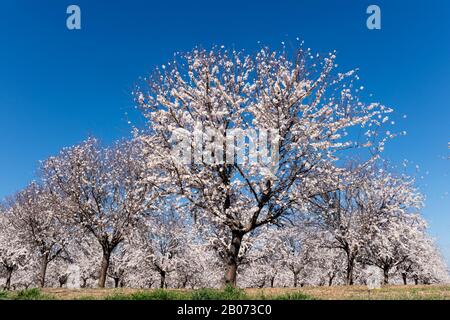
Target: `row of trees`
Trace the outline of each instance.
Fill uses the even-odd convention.
[[[120,221],[122,237],[118,237],[117,218],[107,214],[102,222],[105,232],[99,237],[94,225],[100,222],[86,217],[84,223],[60,208],[54,201],[55,194],[41,186],[34,183],[11,199],[11,204],[1,215],[1,236],[0,247],[2,272],[5,287],[52,286],[64,285],[69,275],[71,264],[80,267],[80,287],[104,285],[109,277],[109,286],[156,287],[216,287],[221,285],[228,260],[230,236],[225,229],[214,228],[195,220],[190,212],[172,204],[165,204],[135,216],[127,222]],[[352,173],[358,177],[349,184],[349,171],[334,174],[337,181],[334,190],[308,199],[306,214],[273,226],[267,226],[243,238],[237,261],[240,285],[252,287],[322,285],[364,283],[366,279],[365,269],[369,266],[379,267],[385,283],[434,283],[447,281],[446,267],[433,241],[427,236],[425,221],[412,209],[419,207],[422,200],[412,187],[411,182],[371,168],[360,168]],[[110,252],[105,244],[115,238],[120,239]]]
[[[10,289],[12,281],[23,286],[65,283],[67,264],[80,267],[81,286],[89,286],[94,278],[104,288],[109,277],[114,285],[149,287],[158,282],[160,287],[217,286],[224,282],[235,286],[240,273],[239,285],[249,286],[323,284],[364,282],[364,268],[377,265],[383,272],[385,284],[392,276],[424,282],[447,281],[447,272],[437,249],[426,233],[425,223],[419,214],[423,200],[410,178],[390,173],[383,165],[379,154],[393,133],[384,129],[392,110],[378,103],[366,104],[360,100],[362,90],[355,72],[337,73],[334,53],[323,57],[301,47],[291,59],[286,52],[277,53],[265,48],[252,56],[216,48],[210,51],[196,50],[184,55],[176,55],[174,60],[156,71],[135,93],[137,103],[148,121],[148,127],[141,131],[136,130],[133,139],[104,148],[94,138],[67,149],[42,163],[39,180],[5,202],[0,217],[0,269],[6,280],[5,287]],[[229,161],[228,129],[271,131],[277,133],[276,162],[248,161]],[[190,136],[192,142],[184,152],[196,154],[196,160],[189,163],[179,161],[173,133],[179,130],[189,133],[199,132],[199,128],[214,130],[216,137],[203,133]],[[256,160],[267,150],[257,149]],[[247,150],[252,142],[245,140],[242,146]],[[352,156],[360,161],[349,161]]]

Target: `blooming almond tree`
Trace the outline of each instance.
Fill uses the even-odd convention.
[[[316,184],[317,191],[315,195],[306,197],[309,203],[308,210],[315,215],[314,220],[318,227],[325,231],[330,239],[329,247],[343,250],[346,256],[346,285],[352,285],[354,280],[353,274],[356,261],[361,258],[362,251],[374,244],[375,236],[383,237],[382,241],[389,241],[392,236],[386,226],[393,220],[399,221],[405,218],[407,214],[417,213],[422,204],[422,198],[413,185],[414,181],[404,176],[397,177],[387,172],[383,169],[377,169],[373,162],[370,162],[345,169],[335,168],[331,178],[323,178],[320,183]],[[401,228],[397,229],[393,228],[393,232],[401,232]]]
[[[82,288],[93,287],[95,282],[98,282],[98,265],[101,265],[102,257],[102,248],[97,239],[92,234],[88,233],[87,234],[83,234],[79,237],[72,238],[68,246],[69,256],[72,263],[80,267],[80,287]]]
[[[421,217],[414,215],[403,215],[399,217],[391,217],[380,219],[371,226],[370,234],[365,235],[370,239],[364,247],[362,254],[362,260],[364,264],[377,266],[383,271],[383,282],[386,286],[389,282],[390,273],[401,265],[405,265],[407,261],[411,261],[416,253],[414,249],[424,238],[425,223]]]
[[[13,273],[26,265],[30,257],[30,254],[26,247],[23,246],[17,234],[17,230],[12,226],[9,214],[0,207],[0,275],[6,279],[4,287],[5,290],[10,290]]]
[[[62,150],[60,154],[47,160],[43,167],[47,183],[58,201],[66,210],[70,223],[93,235],[101,245],[103,256],[99,276],[99,286],[104,288],[111,255],[116,246],[120,244],[144,211],[150,209],[156,196],[153,192],[154,186],[151,181],[147,180],[148,175],[140,158],[139,145],[135,141],[120,143],[112,148],[101,148],[95,139],[90,138],[81,144],[74,147]]]
[[[244,250],[244,262],[240,268],[240,273],[244,274],[244,279],[240,279],[239,283],[243,283],[244,286],[251,286],[261,288],[265,286],[274,287],[276,282],[280,283],[280,278],[283,268],[284,262],[282,253],[283,243],[280,237],[280,232],[274,228],[271,228],[254,236],[249,240],[253,241],[249,244],[245,243],[244,244],[248,249]]]
[[[293,287],[302,286],[308,280],[313,280],[313,272],[314,268],[319,269],[315,265],[315,261],[319,256],[317,249],[319,248],[318,239],[305,231],[312,231],[305,228],[302,230],[298,230],[298,226],[294,226],[285,228],[282,233],[280,239],[283,245],[279,248],[282,255],[282,259],[284,266],[293,274]]]
[[[11,201],[11,221],[17,231],[17,235],[22,243],[24,247],[29,247],[30,252],[36,252],[40,260],[39,285],[44,288],[48,264],[63,254],[67,243],[71,235],[65,224],[61,221],[63,216],[57,204],[53,203],[49,191],[34,182],[15,196]]]
[[[126,240],[119,245],[118,245],[114,253],[111,257],[111,261],[108,272],[108,276],[114,281],[114,288],[123,287],[127,284],[126,282],[129,277],[129,273],[133,271],[130,267],[130,263],[133,259],[133,256],[139,253],[131,246],[135,245]]]
[[[140,230],[141,240],[147,252],[141,258],[147,262],[160,276],[160,288],[166,288],[168,284],[166,279],[169,275],[177,270],[178,264],[182,261],[183,251],[189,249],[188,236],[189,232],[184,223],[182,212],[178,212],[173,208],[169,206],[163,206],[159,209],[163,211],[161,214],[154,216],[146,216],[144,221],[141,226]]]
[[[210,51],[198,49],[183,55],[176,55],[173,61],[159,69],[149,78],[144,87],[136,89],[136,100],[148,121],[148,132],[141,138],[146,144],[147,163],[162,172],[159,181],[170,194],[178,195],[183,203],[188,203],[192,212],[200,219],[227,229],[227,249],[225,282],[235,286],[240,251],[243,237],[262,226],[276,223],[296,211],[297,187],[312,170],[329,161],[336,161],[341,150],[356,147],[382,148],[385,139],[378,136],[378,128],[391,110],[377,103],[364,104],[358,97],[361,88],[354,85],[357,78],[354,71],[343,73],[335,72],[335,57],[333,53],[321,59],[301,47],[291,60],[286,53],[263,48],[254,55],[214,48]],[[380,140],[381,144],[373,144],[374,139]]]
[[[185,288],[189,287],[193,289],[198,288],[215,288],[220,286],[223,273],[221,269],[221,265],[216,253],[209,247],[207,243],[196,241],[194,241],[189,234],[188,237],[189,241],[183,245],[184,249],[181,256],[179,258],[176,271],[177,287],[181,288]]]
[[[408,285],[408,279],[413,280],[416,285],[420,282],[425,284],[438,283],[448,283],[450,279],[447,267],[442,256],[437,246],[423,227],[425,222],[418,220],[422,223],[406,224],[404,228],[406,232],[402,236],[406,244],[401,252],[401,260],[396,256],[400,263],[397,263],[396,270],[401,276],[404,285]]]

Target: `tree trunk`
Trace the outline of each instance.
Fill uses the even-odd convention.
[[[62,286],[66,284],[68,279],[68,275],[63,275],[59,277],[60,288],[64,287]]]
[[[333,275],[329,277],[328,286],[332,286],[332,285],[335,275]]]
[[[118,288],[119,286],[119,284],[120,278],[115,277],[114,279],[113,277],[114,281],[115,288]]]
[[[406,285],[407,285],[407,275],[404,271],[402,274],[403,284]]]
[[[104,249],[103,252],[103,257],[102,259],[100,273],[98,286],[101,288],[104,288],[105,286],[107,276],[107,272],[109,267],[110,262],[110,258],[111,252],[107,250]]]
[[[238,263],[238,258],[239,252],[244,234],[239,231],[232,231],[232,238],[228,255],[227,268],[225,276],[225,284],[230,285],[235,287],[236,283]]]
[[[189,279],[187,276],[183,279],[182,284],[182,288],[186,288],[189,281]]]
[[[353,279],[354,263],[354,259],[353,257],[349,257],[347,260],[346,280],[346,284],[349,285],[353,285],[354,283]]]
[[[298,285],[298,272],[294,272],[294,287],[297,287]]]
[[[40,286],[41,288],[45,287],[45,282],[47,267],[49,262],[48,260],[49,254],[47,251],[44,255],[43,253],[41,264],[40,276],[39,281],[40,279]]]
[[[11,288],[11,281],[13,270],[13,268],[7,268],[6,278],[5,289],[5,290],[9,291]]]
[[[386,285],[389,283],[389,268],[385,267],[384,269],[383,267],[383,271],[384,277],[383,284]]]
[[[272,278],[271,276],[270,283],[271,288],[274,288],[274,284],[275,276],[273,276]]]
[[[265,279],[264,279],[261,284],[258,285],[258,288],[264,288],[266,281]]]
[[[166,272],[164,271],[160,271],[160,288],[163,289],[166,287]]]
[[[417,276],[415,276],[414,279],[415,285],[418,285],[419,284],[419,280]]]

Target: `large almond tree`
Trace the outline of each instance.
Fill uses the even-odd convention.
[[[142,139],[146,144],[145,153],[148,164],[160,170],[159,181],[168,193],[178,196],[180,203],[188,206],[197,222],[211,227],[211,232],[225,228],[223,239],[227,245],[225,282],[235,286],[243,237],[252,237],[254,230],[266,225],[275,224],[298,211],[298,187],[311,174],[325,163],[338,160],[342,150],[357,147],[382,148],[386,137],[379,137],[378,128],[391,110],[377,103],[366,104],[359,99],[361,86],[356,85],[357,77],[354,71],[340,73],[335,71],[336,63],[334,53],[322,57],[302,48],[290,57],[283,51],[279,52],[264,48],[252,55],[215,47],[211,51],[198,49],[186,54],[176,55],[174,60],[161,67],[141,86],[136,89],[136,100],[148,121],[148,130]],[[248,134],[241,143],[230,133],[230,129]],[[267,143],[267,147],[252,148],[258,139]],[[182,152],[176,136],[181,133],[184,143]],[[380,138],[381,144],[373,145],[372,138]],[[269,132],[273,139],[268,139],[264,132]]]

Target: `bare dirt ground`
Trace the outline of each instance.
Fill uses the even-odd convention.
[[[251,298],[256,299],[263,297],[269,298],[290,293],[300,292],[316,299],[327,300],[366,300],[370,299],[377,300],[422,300],[426,299],[441,300],[450,300],[450,286],[438,285],[429,285],[425,286],[386,286],[369,292],[365,286],[344,286],[322,287],[286,288],[245,289],[246,294]],[[102,299],[115,294],[130,294],[145,291],[151,291],[152,289],[142,290],[144,289],[131,289],[127,288],[115,289],[84,289],[76,290],[48,288],[43,290],[43,293],[48,294],[58,299],[68,300],[73,299]]]

